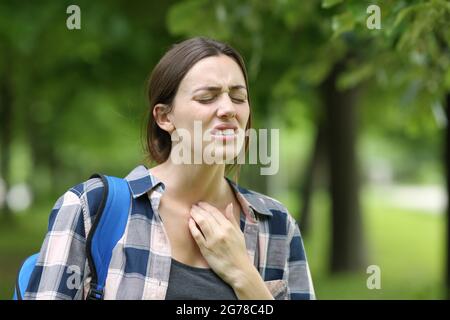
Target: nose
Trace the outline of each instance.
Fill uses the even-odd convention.
[[[218,117],[223,118],[232,118],[236,116],[236,110],[235,106],[233,102],[227,93],[225,92],[219,101],[219,105],[217,111],[217,113]]]

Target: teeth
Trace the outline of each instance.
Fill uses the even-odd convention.
[[[217,130],[216,133],[218,135],[234,135],[234,133],[235,133],[233,129],[228,129],[224,130]]]

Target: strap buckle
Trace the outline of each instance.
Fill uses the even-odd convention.
[[[103,289],[99,289],[97,284],[91,284],[86,300],[103,300],[104,292],[104,290]]]

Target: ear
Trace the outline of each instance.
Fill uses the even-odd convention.
[[[170,112],[168,112],[169,108],[169,106],[165,104],[157,104],[153,109],[153,116],[157,124],[162,130],[167,131],[170,135],[175,128],[174,125],[171,120]]]

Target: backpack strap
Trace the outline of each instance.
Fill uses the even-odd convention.
[[[22,264],[19,270],[16,280],[16,284],[14,292],[13,300],[22,300],[24,294],[26,290],[32,273],[36,264],[39,254],[39,252],[28,257]]]
[[[104,185],[103,195],[93,224],[88,236],[86,246],[86,252],[89,265],[92,275],[89,291],[87,297],[88,300],[102,300],[104,295],[104,289],[108,270],[112,255],[113,250],[117,243],[123,235],[127,223],[131,199],[131,193],[127,181],[124,179],[98,174],[94,174],[90,178],[100,178]]]

